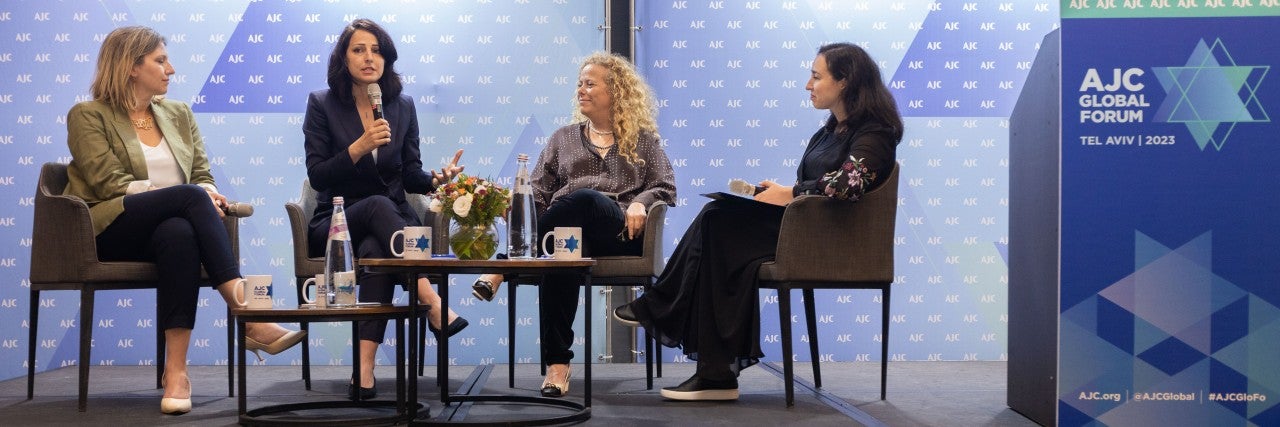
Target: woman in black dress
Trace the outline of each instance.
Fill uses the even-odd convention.
[[[616,308],[613,315],[623,323],[646,327],[663,346],[683,347],[685,354],[698,361],[696,374],[676,387],[663,388],[661,395],[673,400],[735,400],[738,396],[737,373],[761,358],[757,273],[760,264],[773,259],[785,206],[799,195],[822,194],[852,202],[880,184],[894,167],[896,146],[903,134],[903,126],[893,97],[883,83],[877,65],[863,49],[853,44],[839,43],[821,46],[814,61],[807,87],[814,108],[829,110],[831,114],[826,124],[813,135],[798,167],[796,184],[789,186],[765,180],[754,199],[763,203],[729,200],[708,202],[684,234],[655,285],[634,302]]]

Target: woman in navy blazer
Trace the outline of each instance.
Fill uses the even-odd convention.
[[[388,245],[391,235],[409,225],[421,225],[421,221],[406,201],[405,192],[427,194],[463,170],[457,163],[463,151],[458,151],[449,165],[438,171],[424,172],[419,145],[419,130],[412,98],[401,94],[402,85],[393,65],[398,57],[391,36],[377,24],[367,19],[357,19],[344,28],[329,58],[328,89],[314,92],[309,96],[304,125],[307,173],[312,187],[317,191],[316,209],[309,225],[309,251],[312,256],[324,256],[332,212],[332,198],[343,196],[349,230],[357,257],[385,258],[391,256]],[[352,399],[370,399],[376,396],[373,373],[376,351],[385,334],[386,320],[359,323],[361,386],[349,386],[348,397]],[[360,301],[391,302],[395,277],[385,274],[373,274],[361,271],[358,275]],[[439,329],[441,323],[440,298],[424,277],[417,282],[420,301],[434,308],[428,315],[431,330]],[[376,83],[383,93],[383,118],[375,119],[367,88]],[[450,311],[446,331],[451,336],[467,326],[468,322]]]

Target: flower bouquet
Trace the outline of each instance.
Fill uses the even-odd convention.
[[[449,243],[454,254],[460,259],[489,259],[497,252],[498,239],[494,221],[507,210],[510,202],[510,190],[497,185],[487,179],[459,174],[457,179],[437,188],[430,201],[430,211],[444,215],[452,221]]]

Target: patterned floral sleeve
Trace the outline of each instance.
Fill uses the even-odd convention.
[[[851,155],[841,166],[838,170],[826,173],[821,179],[821,183],[824,187],[823,192],[827,196],[842,200],[854,202],[858,201],[866,191],[868,186],[876,180],[876,174],[870,170],[864,163],[864,159],[857,158]]]

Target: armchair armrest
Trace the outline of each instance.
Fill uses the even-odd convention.
[[[774,263],[768,263],[774,280],[803,281],[891,282],[893,278],[893,238],[897,201],[895,180],[891,191],[883,186],[869,193],[859,202],[849,202],[816,195],[801,196],[788,205],[784,214]]]
[[[663,245],[663,238],[665,225],[666,213],[669,207],[667,203],[660,201],[650,206],[643,236],[643,246],[642,253],[646,256],[652,256],[654,272],[661,272],[664,266]]]
[[[60,282],[75,282],[88,265],[98,263],[95,235],[88,206],[82,199],[74,196],[48,193],[41,191],[36,196],[32,235],[32,262],[30,270],[30,281],[39,283]],[[53,263],[57,265],[44,265]]]
[[[303,272],[309,270],[309,266],[305,265],[306,260],[310,258],[308,251],[308,240],[307,231],[310,214],[305,213],[303,207],[297,203],[287,202],[285,208],[290,225],[290,229],[292,240],[293,258],[295,262],[295,272]]]

